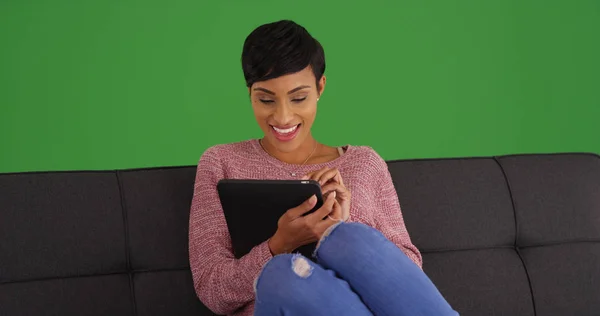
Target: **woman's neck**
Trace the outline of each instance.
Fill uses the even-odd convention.
[[[291,152],[283,152],[279,151],[267,141],[266,142],[264,138],[259,141],[262,147],[268,154],[277,159],[283,162],[290,164],[295,164],[300,165],[307,164],[310,160],[310,158],[317,155],[321,146],[314,138],[308,137],[297,149]]]

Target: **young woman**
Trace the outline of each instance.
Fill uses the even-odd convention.
[[[242,66],[256,121],[264,133],[264,138],[211,147],[202,154],[198,165],[190,218],[190,263],[196,292],[201,301],[215,313],[233,315],[457,315],[423,272],[421,254],[412,243],[404,223],[397,195],[385,162],[372,148],[360,146],[333,147],[317,142],[310,133],[317,113],[319,99],[326,86],[324,52],[322,46],[301,25],[285,20],[260,26],[247,37],[242,51]],[[224,178],[255,179],[312,179],[320,182],[326,201],[315,213],[302,217],[315,203],[314,197],[287,212],[279,219],[277,232],[242,258],[235,259],[216,187],[217,182]],[[297,247],[319,241],[316,252],[317,264],[293,252]]]

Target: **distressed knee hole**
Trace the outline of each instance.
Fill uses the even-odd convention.
[[[308,260],[300,256],[295,256],[292,260],[292,268],[295,274],[302,278],[308,278],[312,273],[313,268],[308,261]]]

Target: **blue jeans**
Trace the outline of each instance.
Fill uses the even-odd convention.
[[[255,314],[260,316],[269,315],[342,315],[346,316],[363,315],[419,315],[454,316],[458,315],[446,301],[425,273],[394,244],[373,228],[359,223],[340,223],[330,229],[321,240],[316,251],[317,264],[298,254],[288,254],[275,256],[264,267],[256,282],[256,291]]]

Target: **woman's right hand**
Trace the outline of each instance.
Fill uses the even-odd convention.
[[[298,206],[289,210],[281,216],[278,222],[278,228],[276,232],[268,242],[269,247],[273,255],[288,253],[299,247],[319,240],[324,232],[331,226],[338,222],[330,218],[341,218],[342,214],[341,208],[335,197],[335,193],[328,195],[323,205],[312,214],[302,216],[313,208],[317,200],[315,196],[313,196]]]

